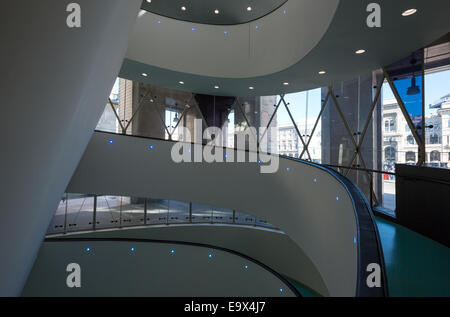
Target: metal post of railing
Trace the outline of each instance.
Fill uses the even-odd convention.
[[[167,208],[166,225],[169,225],[169,216],[170,204],[170,200],[168,200]]]
[[[120,205],[119,220],[119,228],[122,228],[122,201],[123,197],[121,195],[120,200]]]
[[[144,225],[147,225],[147,198],[145,198],[144,205]]]
[[[236,212],[237,211],[233,210],[232,223],[235,223],[235,218],[236,220],[235,216]]]
[[[96,221],[97,205],[97,195],[94,195],[94,199],[93,214],[93,229],[95,232],[96,228]]]
[[[370,207],[372,210],[373,206],[373,194],[374,190],[373,185],[373,175],[371,175],[370,178],[370,190],[369,188],[370,192]]]
[[[65,210],[64,225],[64,234],[66,234],[67,219],[68,203],[68,195],[66,192],[65,197],[66,195],[65,204]]]
[[[189,202],[189,223],[192,223],[192,202]]]

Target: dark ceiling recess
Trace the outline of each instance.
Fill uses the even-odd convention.
[[[222,127],[230,112],[235,101],[236,97],[228,97],[216,96],[200,94],[196,94],[195,99],[207,123],[208,127]]]
[[[284,4],[288,0],[206,0],[152,0],[150,3],[145,0],[143,0],[142,9],[152,13],[171,18],[201,24],[224,25],[232,25],[246,23],[260,18],[272,12]],[[251,10],[247,10],[250,6]]]

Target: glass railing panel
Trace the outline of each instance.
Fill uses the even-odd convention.
[[[97,199],[96,224],[96,228],[105,228],[120,227],[120,216],[121,200],[121,196],[106,195],[104,196],[98,196]]]
[[[145,198],[127,197],[123,196],[121,199],[121,213],[122,226],[126,227],[127,226],[138,226],[144,224],[145,216]]]
[[[213,222],[216,223],[233,223],[233,210],[228,209],[224,208],[213,207]]]
[[[61,200],[58,206],[54,216],[52,219],[48,229],[48,233],[50,234],[61,233],[65,231],[65,219],[67,203],[67,195],[65,194]]]
[[[169,206],[169,202],[168,200],[158,199],[153,199],[149,198],[148,200],[147,198],[147,224],[163,224],[167,223],[168,218]]]
[[[170,200],[169,203],[169,211],[168,215],[169,219],[169,223],[185,223],[189,222],[189,203],[187,202],[178,201]]]
[[[196,203],[192,203],[192,222],[195,223],[211,223],[212,221],[213,213],[213,209],[208,205]]]
[[[76,231],[93,229],[94,195],[74,194],[67,194],[67,212],[66,227],[66,231]]]
[[[255,217],[252,216],[242,212],[236,211],[235,216],[235,222],[238,224],[250,225],[254,225],[255,223]]]
[[[78,231],[148,225],[185,223],[217,223],[246,225],[276,228],[268,222],[245,213],[225,208],[216,207],[204,204],[170,200],[124,196],[104,195],[100,196],[81,194],[65,194],[60,202],[53,218],[48,228],[47,234],[54,234]],[[95,229],[93,224],[95,214]]]

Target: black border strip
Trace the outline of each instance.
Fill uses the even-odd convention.
[[[44,242],[100,242],[104,241],[111,242],[136,242],[149,243],[172,244],[185,245],[205,248],[217,250],[229,253],[245,259],[261,267],[270,273],[274,275],[290,288],[296,297],[302,297],[299,291],[282,275],[268,266],[261,262],[246,255],[236,251],[222,247],[199,243],[182,241],[161,240],[151,239],[144,239],[122,238],[46,238]]]
[[[286,156],[279,155],[279,157],[285,159],[309,165],[317,168],[328,173],[339,181],[347,191],[353,203],[358,232],[357,242],[358,250],[358,266],[356,292],[357,297],[389,297],[386,270],[382,246],[377,226],[370,206],[365,197],[357,186],[345,176],[326,166]],[[379,263],[381,270],[382,286],[379,288],[369,288],[366,283],[365,277],[367,274],[366,267],[371,263]],[[95,130],[95,132],[116,136],[123,136],[132,137],[176,143],[177,141],[151,137],[141,136],[127,135],[110,132],[99,131]],[[254,152],[253,151],[222,147],[224,149],[228,149],[237,151]],[[193,142],[183,142],[193,145],[198,144]]]

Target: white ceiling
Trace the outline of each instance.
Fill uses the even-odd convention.
[[[268,75],[286,69],[299,61],[315,47],[327,30],[335,13],[340,0],[298,0],[287,2],[275,11],[255,21],[243,24],[224,26],[199,24],[163,17],[152,13],[146,12],[139,16],[129,44],[127,58],[142,63],[175,71],[204,76],[228,78],[244,78]]]

